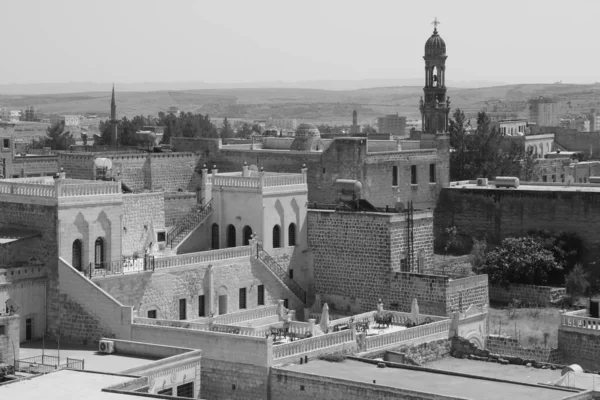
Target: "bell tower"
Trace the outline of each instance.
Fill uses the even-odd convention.
[[[425,77],[424,96],[420,101],[420,109],[423,125],[422,133],[437,134],[443,134],[447,133],[450,107],[450,99],[446,96],[445,75],[446,45],[438,33],[437,27],[440,23],[436,18],[433,23],[434,27],[433,33],[427,41],[425,45]]]

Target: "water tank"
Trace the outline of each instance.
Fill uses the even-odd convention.
[[[519,178],[515,177],[496,177],[496,178],[494,183],[497,188],[501,187],[512,188],[518,188],[519,184]]]
[[[112,162],[110,159],[106,158],[97,158],[94,163],[97,168],[101,168],[102,169],[106,168],[108,170],[112,168]]]
[[[564,367],[561,372],[561,376],[562,376],[568,373],[568,372],[583,373],[583,369],[578,365],[576,364],[572,364],[572,365]]]
[[[589,183],[600,183],[600,176],[590,176],[589,179]]]
[[[362,186],[361,182],[356,180],[338,179],[335,184],[337,190],[346,193],[350,194],[350,193],[354,194],[358,196],[360,195],[362,190]]]

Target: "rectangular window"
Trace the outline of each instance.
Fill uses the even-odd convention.
[[[205,315],[205,297],[204,295],[200,295],[199,297],[198,304],[198,316],[200,317],[204,317]]]
[[[410,272],[409,270],[408,263],[406,258],[400,260],[400,268],[401,272]]]
[[[436,181],[436,165],[434,164],[430,164],[429,173],[429,182],[431,183],[435,183]]]
[[[166,240],[166,235],[165,231],[160,231],[158,232],[157,233],[157,242],[165,242]]]
[[[417,167],[416,165],[412,165],[411,168],[411,184],[415,185],[418,184],[417,177]]]
[[[240,288],[239,291],[239,309],[246,309],[246,288]]]
[[[398,166],[393,166],[392,169],[392,186],[398,186]]]
[[[177,386],[177,397],[190,398],[194,398],[194,382],[190,382],[185,384]]]
[[[565,178],[564,174],[561,174],[561,182],[565,182]]]
[[[258,297],[257,302],[259,306],[265,305],[265,297],[264,295],[265,293],[264,289],[264,285],[258,285],[257,295]]]
[[[2,141],[3,148],[7,149],[10,148],[9,139],[3,139],[3,143]]]
[[[294,278],[294,273],[293,269],[290,269],[289,272],[289,278],[292,279]]]
[[[552,178],[553,182],[556,182],[556,175],[552,175]]]
[[[288,299],[284,299],[284,307],[287,309],[289,307],[288,303]]]
[[[181,320],[185,320],[187,315],[186,304],[186,299],[180,299],[179,302],[179,319]]]
[[[547,182],[547,176],[544,175],[542,178],[543,183],[544,182]]]
[[[5,335],[6,333],[5,334],[6,330],[5,325],[0,325],[0,335]]]
[[[148,310],[147,315],[148,318],[155,319],[157,318],[157,310]]]

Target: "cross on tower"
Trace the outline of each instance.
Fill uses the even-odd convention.
[[[437,27],[440,23],[437,19],[437,17],[435,17],[434,21],[430,24],[434,25],[434,33],[437,33]]]

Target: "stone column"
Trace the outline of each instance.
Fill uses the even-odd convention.
[[[303,180],[306,184],[307,182],[307,171],[306,164],[303,164],[303,167],[301,168],[301,172],[303,175]]]
[[[310,317],[310,309],[308,308],[304,308],[303,311],[303,319],[304,321],[308,321]]]
[[[316,320],[314,319],[308,319],[309,327],[309,331],[312,336],[315,336],[315,326]]]
[[[204,164],[201,171],[202,175],[201,176],[201,193],[199,201],[202,201],[201,207],[208,203],[212,197],[211,188],[208,187],[208,170],[206,164]]]
[[[209,318],[214,311],[213,302],[214,304],[214,289],[213,265],[209,264],[206,274],[206,282],[207,280],[205,299],[207,299],[207,303],[206,307],[208,308],[208,314]]]
[[[242,168],[242,175],[243,177],[247,177],[250,176],[249,172],[249,168],[246,161],[243,165]]]
[[[289,310],[288,313],[289,321],[296,321],[296,310]]]

